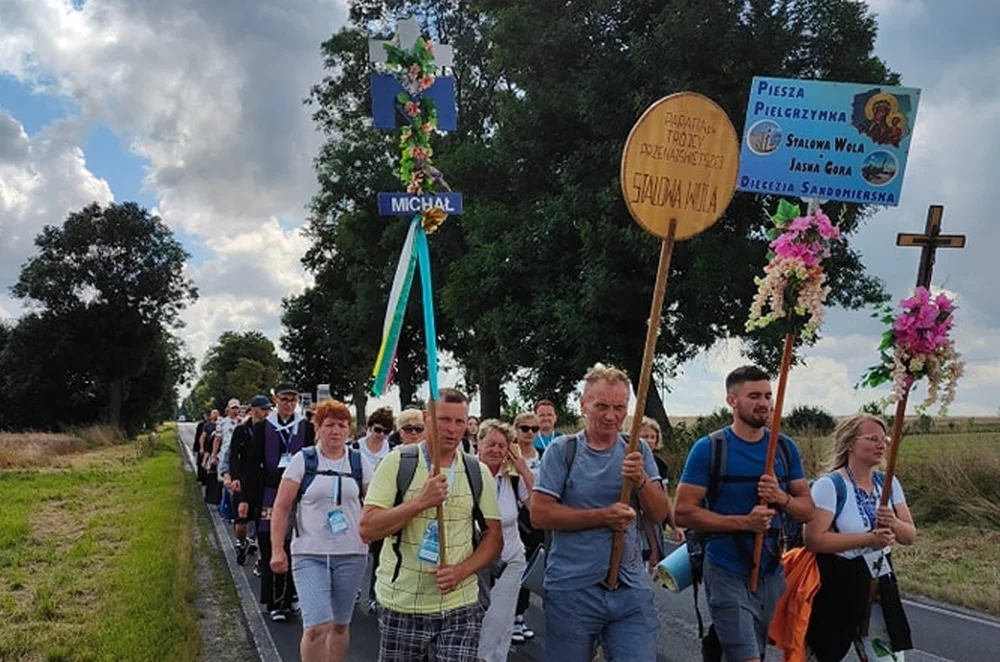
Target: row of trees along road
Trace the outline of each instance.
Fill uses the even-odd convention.
[[[46,226],[35,241],[37,252],[24,264],[12,292],[29,310],[12,325],[0,327],[0,429],[53,429],[102,422],[120,427],[130,433],[174,416],[179,388],[193,365],[174,333],[181,327],[180,312],[197,298],[197,290],[182,273],[188,255],[162,220],[132,202],[102,207],[95,203],[69,215],[62,227]]]
[[[435,163],[465,198],[465,214],[447,221],[431,238],[440,345],[460,362],[465,388],[480,393],[482,416],[497,416],[506,402],[503,385],[515,381],[524,400],[545,396],[563,404],[586,368],[598,361],[620,365],[638,378],[659,243],[633,224],[621,199],[618,178],[620,153],[631,126],[650,103],[672,91],[693,90],[718,101],[740,129],[752,76],[761,75],[897,84],[900,78],[872,53],[878,25],[864,3],[847,0],[678,0],[657,2],[529,0],[358,0],[351,3],[349,27],[322,44],[327,74],[306,99],[326,140],[315,162],[319,188],[312,202],[308,231],[313,243],[302,263],[315,276],[315,286],[283,302],[283,348],[289,353],[288,372],[306,389],[327,381],[363,409],[392,277],[408,219],[378,216],[376,193],[402,189],[392,167],[398,156],[395,135],[371,128],[367,38],[389,38],[384,17],[419,16],[433,40],[454,45],[459,130],[435,139]],[[722,219],[709,231],[675,248],[657,351],[655,381],[668,380],[679,365],[723,338],[745,338],[754,359],[775,368],[782,343],[777,336],[745,334],[744,323],[767,250],[763,220],[776,199],[738,193]],[[833,305],[855,308],[886,299],[881,282],[866,273],[859,254],[845,243],[828,263]],[[413,401],[417,386],[426,379],[419,302],[413,296],[399,347],[397,380],[403,404]],[[862,207],[826,205],[849,239],[867,215]],[[656,385],[650,391],[649,413],[668,422]]]

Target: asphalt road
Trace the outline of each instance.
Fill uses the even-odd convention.
[[[916,650],[905,652],[907,662],[1000,662],[1000,620],[988,615],[928,601],[905,600]],[[301,631],[300,622],[272,623],[257,600],[260,581],[251,573],[256,557],[250,557],[244,567],[236,566],[231,528],[221,521],[216,507],[209,507],[217,534],[224,543],[222,547],[242,601],[248,627],[261,654],[262,662],[290,662],[299,660],[298,647]],[[660,626],[658,634],[659,644],[657,662],[701,662],[700,647],[697,640],[697,628],[690,590],[678,595],[657,587],[656,604]],[[352,619],[350,659],[359,662],[377,661],[378,637],[377,621],[364,609],[368,599],[364,595]],[[544,626],[541,604],[536,600],[526,617],[536,636],[533,641],[512,647],[508,660],[512,662],[540,661],[544,659]],[[190,462],[195,424],[178,424],[179,433]],[[781,652],[772,649],[767,656],[769,660],[781,660]],[[702,606],[702,615],[707,618],[707,608]]]

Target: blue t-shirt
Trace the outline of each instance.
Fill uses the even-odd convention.
[[[558,499],[563,505],[580,509],[593,509],[606,507],[618,501],[623,481],[621,470],[626,454],[626,442],[621,435],[612,447],[604,451],[593,450],[586,442],[584,432],[577,434],[577,448],[572,468],[567,478],[566,441],[572,437],[561,436],[551,443],[542,458],[541,468],[534,490]],[[546,590],[576,590],[601,583],[607,575],[614,533],[607,527],[574,531],[552,531],[552,545],[548,551],[544,584]],[[634,588],[648,588],[641,552],[641,535],[634,521],[625,535],[625,547],[620,570],[620,582]],[[641,445],[647,477],[654,481],[659,479],[656,463],[648,446],[643,441]]]
[[[759,442],[747,442],[737,436],[728,425],[725,429],[727,451],[725,474],[727,478],[746,477],[757,479],[764,473],[769,433],[765,427],[763,436]],[[733,534],[711,534],[706,545],[706,556],[714,564],[730,572],[748,577],[752,568],[753,532]],[[720,480],[715,494],[706,496],[712,500],[711,510],[722,515],[746,515],[758,504],[757,480]],[[697,441],[687,459],[680,482],[708,488],[711,470],[711,440],[706,436]],[[788,482],[805,478],[798,449],[792,440],[783,436],[792,466],[786,468],[783,453],[778,448],[775,458],[775,473],[782,488],[788,490]],[[775,574],[781,566],[776,561],[777,550],[776,537],[770,535],[766,540],[761,566],[764,573]],[[780,527],[780,515],[776,515],[772,522],[772,528]]]

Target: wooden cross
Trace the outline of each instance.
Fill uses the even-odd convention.
[[[421,34],[419,25],[415,19],[408,18],[398,22],[398,44],[400,48],[409,51]],[[451,45],[441,44],[434,44],[434,63],[440,67],[453,67],[453,51]],[[387,55],[383,44],[393,42],[373,39],[369,39],[369,60],[373,63],[385,63]]]
[[[898,233],[896,242],[897,246],[918,246],[922,248],[917,280],[917,286],[929,289],[937,248],[964,248],[966,240],[966,235],[946,235],[940,234],[940,227],[943,214],[943,205],[931,205],[929,209],[924,234],[906,233]]]

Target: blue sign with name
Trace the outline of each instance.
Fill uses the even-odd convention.
[[[821,81],[755,77],[752,84],[741,151],[737,188],[742,191],[890,206],[898,206],[906,160],[912,136],[920,94],[920,89]]]
[[[385,216],[410,216],[434,209],[440,209],[448,214],[461,214],[463,210],[463,201],[462,194],[457,192],[448,192],[432,194],[415,195],[407,193],[393,193],[379,192],[378,196],[379,214]]]

